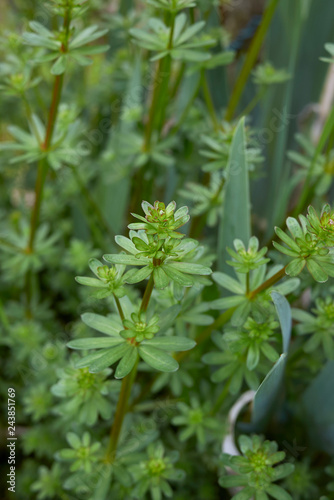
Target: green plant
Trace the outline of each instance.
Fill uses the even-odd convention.
[[[0,391],[8,406],[1,421],[3,439],[1,472],[8,480],[0,498],[74,500],[161,500],[165,497],[178,499],[295,500],[331,500],[333,485],[334,366],[333,293],[334,262],[333,157],[334,110],[330,107],[332,92],[333,21],[330,0],[266,0],[261,16],[247,19],[246,3],[210,0],[152,0],[117,2],[98,0],[16,0],[3,6],[0,24],[0,94],[0,335],[3,375]]]

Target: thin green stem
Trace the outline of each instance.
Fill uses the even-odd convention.
[[[226,112],[226,120],[231,122],[238,105],[245,86],[251,71],[256,61],[264,39],[278,4],[279,0],[271,0],[266,9],[261,23],[252,41],[239,76],[234,87]]]
[[[264,282],[258,287],[254,290],[248,294],[248,299],[253,300],[254,299],[256,295],[269,288],[281,279],[286,275],[286,267],[288,266],[284,266],[281,270],[276,273],[271,277]]]
[[[31,216],[30,229],[29,239],[27,249],[27,253],[32,253],[33,251],[34,244],[36,232],[38,227],[40,211],[43,192],[44,185],[47,173],[47,164],[44,158],[38,163],[37,177],[35,187],[35,201],[33,209]]]
[[[94,199],[91,194],[89,190],[84,183],[79,174],[77,169],[73,166],[70,166],[71,170],[76,181],[80,189],[82,194],[86,200],[89,205],[96,215],[100,223],[104,230],[108,233],[110,237],[114,237],[115,235],[113,231],[107,222],[102,212],[101,211],[99,206]]]
[[[192,106],[195,99],[198,94],[201,87],[201,78],[198,78],[198,82],[194,90],[192,95],[189,100],[180,117],[178,121],[174,127],[170,130],[170,136],[175,135],[179,130],[186,118],[191,107]]]
[[[122,383],[121,390],[118,401],[114,421],[111,429],[109,445],[107,450],[106,459],[107,462],[112,463],[115,459],[119,437],[121,432],[122,426],[127,410],[131,389],[135,379],[137,371],[137,367],[138,361],[137,362],[133,369],[127,376],[123,378]]]
[[[204,70],[203,69],[201,79],[202,83],[203,93],[206,104],[213,124],[215,130],[218,130],[219,126],[219,123],[216,114],[210,91]]]
[[[212,416],[216,415],[229,394],[230,379],[229,381],[225,383],[224,387],[219,397],[218,397],[212,410],[211,413]]]
[[[47,150],[50,146],[53,135],[55,125],[57,117],[62,88],[63,86],[64,74],[56,75],[55,78],[50,109],[49,114],[46,132],[45,138],[42,149]]]
[[[30,127],[38,141],[39,145],[41,145],[43,139],[40,135],[38,130],[33,120],[32,116],[33,114],[28,100],[25,94],[23,92],[22,94],[22,98],[26,111],[27,120]]]
[[[223,313],[211,324],[204,330],[195,338],[197,345],[202,343],[209,338],[212,332],[227,323],[231,318],[236,308],[234,307],[229,309]],[[189,355],[190,351],[185,351],[176,355],[175,358],[178,362]]]
[[[38,225],[45,181],[48,169],[48,165],[46,159],[42,159],[39,163],[35,187],[35,201],[31,217],[29,241],[28,243],[27,250],[30,254],[33,252],[34,243],[36,232]],[[43,143],[40,148],[47,151],[51,143],[52,137],[57,116],[63,81],[63,75],[57,75],[55,78],[47,126],[45,138]]]
[[[167,91],[171,67],[171,58],[168,53],[166,56],[159,60],[154,79],[154,89],[150,106],[148,119],[145,131],[144,144],[144,151],[149,151],[151,142],[152,134],[156,128],[159,132],[163,124],[167,99]],[[173,15],[171,19],[170,34],[167,49],[169,50],[172,48],[175,16]]]
[[[262,87],[259,91],[248,104],[240,114],[239,117],[240,119],[242,116],[246,116],[250,114],[251,112],[256,106],[260,100],[261,100],[265,93],[266,88],[264,87]]]
[[[183,78],[186,66],[186,64],[184,63],[182,63],[180,68],[177,74],[172,88],[170,94],[170,98],[173,99],[176,95]]]
[[[189,233],[189,236],[192,238],[199,239],[206,224],[208,212],[205,212],[199,216],[193,217]],[[218,201],[220,195],[225,183],[225,179],[222,179],[220,183],[219,187],[215,195],[210,202],[213,207]],[[203,177],[202,185],[207,185],[210,181],[210,176],[207,172],[208,177]]]
[[[146,311],[148,306],[151,295],[154,287],[154,284],[153,271],[152,274],[151,274],[144,293],[141,304],[140,309],[140,313]]]
[[[248,296],[250,289],[250,274],[251,273],[247,272],[246,277],[246,293]]]
[[[26,249],[26,253],[33,253],[36,233],[38,228],[42,201],[45,182],[48,170],[47,158],[42,158],[38,164],[36,181],[35,186],[35,200],[33,209],[31,214],[29,240]],[[50,107],[49,112],[44,140],[40,145],[41,151],[47,152],[51,144],[58,113],[60,99],[63,86],[64,74],[55,76]],[[32,295],[32,274],[29,269],[25,278],[25,283],[27,302],[27,317],[31,316],[30,304]],[[66,52],[70,30],[71,10],[69,7],[65,14],[64,20],[65,40],[61,51]],[[27,100],[24,101],[27,109],[28,119],[31,119],[32,113]],[[39,137],[38,132],[34,131],[38,140]]]
[[[125,318],[124,314],[119,298],[114,294],[113,294],[117,309],[118,310],[121,321],[123,322]]]
[[[111,429],[109,445],[106,456],[106,460],[110,463],[114,461],[116,454],[118,442],[122,427],[123,421],[128,409],[128,403],[131,392],[131,389],[135,379],[137,371],[138,359],[133,369],[127,376],[123,378],[122,383],[121,390],[118,401],[114,421]],[[140,312],[145,312],[147,309],[154,285],[153,273],[152,273],[147,284],[142,301],[140,309]],[[124,319],[124,314],[119,299],[115,296],[114,296],[119,313],[122,320]]]

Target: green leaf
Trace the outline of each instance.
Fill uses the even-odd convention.
[[[216,283],[226,289],[236,294],[241,294],[243,295],[245,291],[244,288],[240,282],[232,278],[228,275],[224,273],[220,272],[215,272],[211,275]]]
[[[170,279],[166,274],[160,265],[159,267],[155,267],[153,272],[155,287],[158,289],[164,289],[169,284],[170,280]]]
[[[123,329],[122,325],[110,318],[105,317],[94,313],[84,313],[81,317],[82,321],[88,326],[100,332],[111,336],[118,337],[119,332]]]
[[[94,352],[86,356],[75,362],[75,368],[83,368],[87,367],[94,361],[100,358],[104,353],[104,351],[97,351],[99,352]]]
[[[113,348],[106,350],[104,354],[94,361],[89,364],[89,369],[90,373],[96,373],[101,371],[110,366],[124,356],[128,349],[129,345],[125,342]]]
[[[299,246],[298,247],[297,243],[280,228],[279,227],[275,227],[275,231],[278,237],[289,247],[293,250],[295,250],[299,255],[300,251]]]
[[[91,258],[88,263],[91,270],[97,277],[98,275],[98,268],[103,266],[104,265],[102,262],[95,258]]]
[[[187,274],[202,275],[209,275],[213,272],[210,268],[197,264],[181,262],[169,262],[168,265],[169,268],[173,267],[172,268]]]
[[[67,55],[61,55],[56,61],[53,65],[51,69],[51,74],[56,75],[58,75],[63,74],[66,68],[68,57]]]
[[[137,257],[131,255],[117,254],[108,254],[103,256],[104,260],[111,263],[116,264],[121,264],[138,266],[147,265],[150,263],[150,260],[146,258],[141,257],[139,258],[135,258]]]
[[[139,348],[138,348],[140,356],[148,365],[154,368],[159,371],[168,372],[173,372],[178,370],[179,366],[176,360],[172,357],[161,350],[151,346],[147,346],[140,344]]]
[[[67,343],[67,347],[74,349],[98,349],[112,347],[124,342],[124,339],[120,337],[119,338],[115,337],[110,338],[104,337],[95,337],[93,338],[86,338],[74,340]]]
[[[152,269],[148,266],[146,266],[138,270],[136,269],[132,269],[125,274],[127,275],[124,275],[124,279],[126,283],[130,284],[134,284],[140,282],[144,280],[150,276],[152,272]]]
[[[291,276],[296,276],[304,269],[306,261],[303,259],[298,258],[293,260],[287,265],[286,270],[286,274],[290,275]]]
[[[166,331],[168,328],[172,327],[175,321],[181,310],[181,305],[177,304],[174,305],[164,310],[159,316],[159,321],[158,323],[159,327],[159,331],[162,332]]]
[[[297,251],[291,250],[291,249],[286,247],[275,241],[273,241],[273,246],[280,252],[284,254],[290,256],[295,257],[299,254],[295,252]]]
[[[192,349],[197,343],[193,340],[185,337],[156,337],[149,340],[144,340],[141,344],[142,347],[143,345],[156,347],[162,350],[167,351],[186,351]]]
[[[235,495],[234,494],[233,500],[249,500],[253,498],[254,494],[254,488],[246,486],[246,487],[239,492]]]
[[[70,43],[70,49],[72,49],[80,47],[85,44],[87,44],[101,37],[107,33],[109,29],[99,30],[97,25],[92,25],[84,29],[73,38]]]
[[[307,259],[306,264],[308,270],[311,274],[312,276],[317,282],[322,283],[326,282],[328,280],[328,276],[327,274],[316,261],[311,258]]]
[[[100,280],[95,278],[85,277],[81,277],[79,276],[74,279],[80,284],[87,286],[98,288],[108,288],[108,284],[104,283]]]
[[[194,282],[192,278],[173,268],[169,265],[168,266],[167,264],[162,266],[163,271],[167,274],[167,276],[178,284],[182,286],[192,286]]]
[[[296,237],[303,239],[303,232],[298,222],[295,218],[291,217],[288,217],[286,221],[287,226],[289,230],[294,237],[294,238],[298,238]]]
[[[232,488],[240,486],[247,486],[248,483],[247,478],[239,475],[225,475],[219,478],[219,484],[224,488]]]
[[[124,377],[129,374],[135,365],[138,358],[138,352],[136,347],[129,345],[128,344],[128,349],[126,352],[123,356],[117,367],[115,374],[115,379],[120,379]]]
[[[121,235],[116,235],[115,238],[116,243],[131,254],[135,255],[136,253],[137,255],[138,251],[135,246],[133,242],[128,238],[125,237]]]
[[[239,123],[234,133],[227,166],[227,180],[225,186],[225,195],[223,203],[223,213],[220,222],[218,234],[218,246],[217,250],[218,256],[218,268],[230,275],[233,270],[225,263],[228,258],[226,247],[232,248],[234,239],[239,238],[247,245],[251,235],[250,214],[250,201],[248,171],[247,161],[245,151],[245,134],[244,117],[239,122]]]
[[[258,364],[260,357],[260,351],[258,346],[254,344],[250,346],[248,350],[246,363],[247,365],[248,370],[253,370]]]
[[[275,484],[270,484],[267,488],[266,490],[274,499],[279,500],[293,500],[292,496],[285,490],[279,486]]]

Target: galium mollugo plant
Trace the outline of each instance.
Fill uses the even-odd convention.
[[[290,499],[309,500],[331,498],[332,422],[333,337],[332,333],[333,221],[332,201],[334,112],[325,106],[329,83],[320,79],[327,67],[315,57],[317,67],[312,68],[313,43],[321,26],[321,37],[330,36],[328,9],[319,10],[315,3],[298,0],[288,6],[275,0],[266,2],[261,22],[260,15],[237,34],[238,7],[223,1],[218,13],[214,0],[148,0],[113,4],[111,10],[100,0],[56,0],[41,2],[14,1],[4,7],[0,73],[1,110],[0,209],[0,324],[4,375],[16,392],[17,418],[17,498],[82,500],[183,498]],[[297,170],[290,178],[285,167],[287,136]],[[255,391],[254,399],[233,422],[248,389]],[[271,62],[265,59],[268,28],[272,47],[281,45],[280,58],[270,48]],[[301,69],[297,45],[310,55],[308,66]],[[299,117],[295,145],[290,133],[295,111]],[[320,99],[305,122],[304,117],[318,91]],[[318,77],[308,85],[302,85],[308,73]],[[333,44],[325,44],[329,63]],[[281,22],[287,29],[283,39],[278,28]],[[1,384],[2,395],[7,399],[7,385]],[[289,100],[299,90],[291,111]],[[274,89],[281,84],[278,104]],[[223,477],[218,481],[222,465],[227,466]],[[289,234],[282,226],[286,216]],[[223,442],[225,456],[219,459]]]

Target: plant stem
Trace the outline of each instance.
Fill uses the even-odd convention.
[[[203,342],[209,338],[212,332],[222,326],[229,321],[233,314],[236,308],[234,307],[229,309],[220,315],[217,319],[198,335],[195,339],[197,344],[199,344]],[[175,356],[175,359],[179,362],[191,352],[189,351],[183,351]]]
[[[153,130],[156,128],[160,131],[163,123],[167,99],[166,100],[171,67],[171,58],[168,53],[166,56],[159,60],[156,71],[156,74],[154,80],[154,89],[150,107],[148,120],[145,132],[144,151],[148,151],[150,147]],[[175,17],[174,13],[171,18],[170,32],[167,50],[171,50],[173,45],[174,25]]]
[[[251,273],[247,272],[246,277],[246,293],[248,296],[250,289],[250,274]]]
[[[199,216],[192,218],[191,228],[190,226],[189,236],[192,238],[199,239],[206,224],[208,212],[204,212]],[[223,178],[220,183],[219,187],[215,195],[212,199],[211,204],[214,205],[217,203],[220,195],[225,183]],[[207,173],[208,177],[203,177],[202,185],[207,185],[210,181],[210,174]]]
[[[44,185],[48,168],[45,159],[43,159],[38,163],[38,168],[36,181],[35,188],[35,201],[33,209],[31,216],[30,229],[29,239],[27,249],[26,248],[27,253],[32,253],[33,251],[34,244],[36,232],[38,227],[40,211]]]
[[[268,5],[264,13],[262,21],[252,41],[239,76],[234,87],[228,106],[225,117],[227,121],[231,121],[233,117],[243,91],[251,71],[256,61],[264,39],[279,1],[280,0],[271,0]]]
[[[113,293],[114,298],[119,314],[121,321],[123,322],[125,318],[124,314],[119,298],[114,294]]]
[[[99,206],[91,195],[89,190],[84,183],[79,174],[77,170],[74,166],[70,166],[71,170],[75,178],[83,196],[84,196],[88,203],[95,213],[100,222],[100,223],[104,230],[108,233],[110,237],[114,237],[115,235],[109,224],[107,222],[102,212],[101,211]]]
[[[149,302],[154,286],[153,271],[152,274],[151,274],[148,282],[143,296],[142,301],[139,312],[141,313],[146,311],[148,306]]]
[[[106,456],[106,460],[111,464],[114,460],[116,455],[117,446],[124,418],[126,414],[127,408],[132,386],[136,376],[137,368],[138,360],[136,364],[132,370],[127,376],[123,378],[122,383],[121,390],[118,401],[114,420],[113,425],[111,429],[110,438],[109,444]]]
[[[257,294],[265,290],[274,284],[286,275],[286,267],[288,266],[284,266],[283,268],[274,275],[268,279],[258,287],[247,295],[250,300],[253,300]]]
[[[135,379],[137,371],[138,359],[131,372],[127,376],[123,378],[122,383],[121,390],[118,401],[115,416],[110,435],[110,440],[106,456],[106,460],[110,463],[115,459],[118,441],[122,427],[123,421],[128,409],[128,403],[131,392],[131,389]],[[146,286],[140,309],[140,313],[146,311],[148,306],[154,285],[153,271]],[[119,313],[122,320],[124,319],[124,314],[119,300],[114,294],[114,296]]]
[[[215,130],[218,130],[219,126],[219,123],[216,114],[210,91],[204,69],[202,72],[201,78],[204,98],[210,115],[212,120],[213,125]]]
[[[28,254],[33,252],[34,243],[37,227],[38,227],[40,211],[43,194],[44,185],[48,169],[48,165],[46,159],[42,159],[39,163],[35,187],[35,202],[31,217],[29,241],[27,248]],[[41,148],[45,151],[47,151],[50,145],[58,112],[58,109],[60,98],[63,82],[63,75],[57,75],[55,78],[50,109],[49,114],[45,138]]]
[[[219,397],[218,397],[212,410],[211,413],[212,416],[216,415],[229,393],[230,379],[229,381],[225,383],[224,387]]]
[[[239,116],[239,120],[242,116],[246,116],[249,115],[251,111],[255,108],[259,101],[261,100],[265,93],[266,89],[265,87],[262,87],[259,91],[253,98],[240,114]]]
[[[47,150],[50,146],[53,134],[57,116],[63,83],[64,78],[64,74],[56,75],[55,78],[50,109],[49,114],[46,132],[45,138],[42,149]]]

